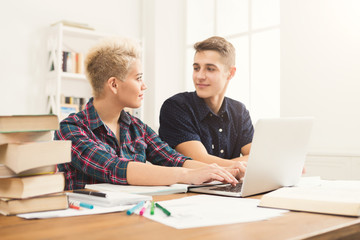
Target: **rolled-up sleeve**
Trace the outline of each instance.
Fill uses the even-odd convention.
[[[185,156],[179,153],[169,146],[166,142],[162,141],[158,135],[149,127],[147,125],[146,130],[146,134],[145,139],[148,146],[147,151],[147,160],[152,163],[157,165],[168,166],[182,166],[186,160],[191,160],[191,158]]]
[[[161,139],[165,141],[173,148],[180,144],[184,142],[195,140],[197,141],[201,141],[199,129],[195,121],[191,120],[195,118],[190,111],[188,113],[183,105],[182,107],[181,104],[171,99],[167,99],[163,104],[160,111],[160,122],[159,135]]]

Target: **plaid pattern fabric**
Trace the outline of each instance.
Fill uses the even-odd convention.
[[[163,142],[155,132],[151,128],[135,117],[126,112],[122,111],[119,121],[120,127],[120,145],[118,144],[115,134],[102,122],[93,105],[93,99],[90,99],[83,111],[71,115],[60,123],[60,129],[56,131],[54,139],[59,140],[72,140],[72,158],[71,163],[61,164],[58,165],[58,170],[65,173],[66,183],[65,189],[69,190],[83,188],[86,184],[90,184],[103,182],[117,184],[127,184],[127,166],[130,161],[143,162],[148,161],[155,165],[168,166],[182,166],[184,162],[190,158],[184,156],[172,149],[167,143]]]

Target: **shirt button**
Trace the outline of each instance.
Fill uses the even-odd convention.
[[[224,131],[220,128],[219,131],[220,132]]]
[[[212,143],[212,149],[214,149],[214,145]]]
[[[212,117],[212,114],[210,114],[210,117]]]
[[[224,153],[224,152],[223,148],[221,151],[220,149],[220,153]]]

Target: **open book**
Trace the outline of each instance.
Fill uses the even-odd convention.
[[[88,204],[105,207],[109,207],[125,205],[130,205],[135,204],[142,201],[152,200],[151,196],[136,194],[121,192],[108,192],[102,191],[103,196],[99,196],[87,194],[75,193],[71,192],[67,193],[70,202],[76,200],[74,201],[79,201]],[[82,191],[85,193],[88,191]]]
[[[360,216],[360,181],[322,181],[322,184],[317,186],[291,187],[284,187],[264,195],[261,200],[259,206],[292,210],[311,212],[358,217]]]
[[[223,183],[215,181],[214,182],[202,184],[200,185],[178,184],[174,184],[169,186],[145,186],[123,185],[119,185],[107,183],[93,184],[88,184],[84,187],[87,189],[99,191],[124,192],[136,194],[151,195],[151,196],[156,195],[164,195],[178,193],[186,193],[190,187],[196,187],[207,186],[221,184]]]

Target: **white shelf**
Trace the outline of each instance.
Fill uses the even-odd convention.
[[[84,74],[67,72],[62,72],[63,62],[63,52],[71,52],[82,53],[84,57],[85,54],[92,45],[96,43],[99,39],[111,36],[110,34],[101,33],[91,30],[73,27],[65,26],[61,23],[51,26],[49,30],[47,49],[49,53],[48,71],[47,78],[47,90],[48,98],[47,111],[56,114],[60,116],[61,114],[60,108],[63,103],[61,100],[64,96],[69,97],[89,99],[92,94],[90,85]],[[52,70],[49,69],[53,66]]]
[[[60,110],[63,103],[61,100],[65,97],[63,96],[89,99],[92,95],[90,84],[87,80],[84,74],[65,72],[62,71],[63,61],[63,52],[66,51],[82,53],[84,57],[89,48],[102,38],[114,36],[109,34],[96,32],[96,31],[73,27],[65,26],[61,23],[59,23],[50,27],[48,36],[47,49],[49,53],[47,81],[46,91],[47,93],[47,107],[46,111],[56,114],[61,118],[63,117]],[[142,119],[142,108],[132,110],[134,116]],[[53,66],[52,70],[49,69]]]
[[[62,78],[67,79],[80,80],[87,81],[86,76],[83,74],[74,73],[62,72],[61,75]]]
[[[85,29],[63,26],[63,33],[67,35],[72,37],[83,38],[92,38],[97,39],[107,37],[113,36],[112,35],[104,33],[100,33],[93,30],[89,30]]]

